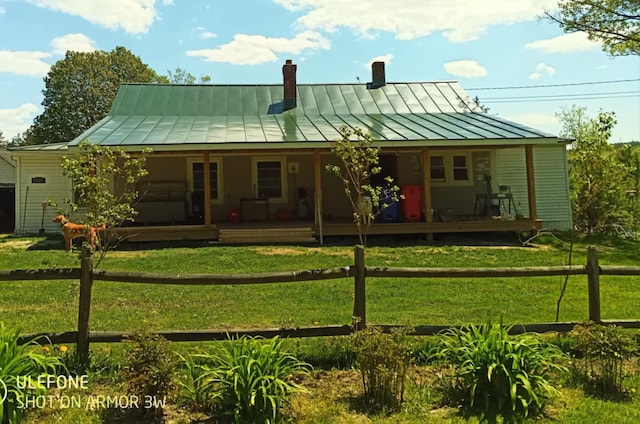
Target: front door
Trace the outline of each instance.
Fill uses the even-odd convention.
[[[379,166],[382,168],[380,173],[371,176],[370,178],[372,186],[383,186],[386,184],[385,177],[391,177],[396,185],[398,181],[397,176],[398,172],[397,159],[397,155],[393,154],[381,154],[379,157]]]
[[[0,189],[0,232],[5,233],[13,233],[15,229],[15,187],[11,186],[2,186]]]

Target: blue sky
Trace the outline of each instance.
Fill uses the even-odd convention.
[[[558,26],[539,18],[545,10],[554,10],[556,0],[544,0],[316,0],[0,0],[0,130],[8,140],[26,129],[41,111],[43,79],[52,64],[64,57],[65,51],[111,50],[117,46],[125,46],[161,75],[179,67],[196,76],[209,75],[216,84],[281,83],[281,66],[287,58],[298,64],[297,83],[349,83],[370,81],[370,62],[384,59],[388,82],[456,80],[473,96],[477,96],[497,115],[552,133],[560,131],[555,113],[574,104],[587,107],[592,117],[600,110],[616,112],[617,123],[612,141],[640,140],[640,56],[612,58],[602,52],[598,43],[588,40],[584,34],[564,34]],[[528,87],[509,90],[503,87]]]

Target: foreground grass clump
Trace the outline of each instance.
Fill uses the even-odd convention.
[[[357,366],[361,374],[363,386],[363,399],[366,409],[375,411],[380,410],[387,412],[397,411],[403,402],[405,383],[408,368],[411,361],[411,347],[404,331],[396,331],[392,333],[383,333],[381,328],[373,326],[353,334],[352,340]]]
[[[449,387],[448,400],[461,403],[464,408],[470,411],[479,411],[489,416],[513,414],[527,416],[541,412],[549,398],[558,393],[550,380],[552,372],[566,372],[566,368],[562,365],[563,355],[556,347],[542,343],[539,339],[531,335],[521,335],[513,338],[508,334],[510,329],[501,323],[490,322],[477,326],[469,326],[451,329],[442,337],[440,355],[445,361],[453,366]]]
[[[141,333],[136,333],[129,338],[131,346],[125,355],[124,366],[121,372],[123,378],[127,384],[128,394],[140,400],[138,407],[134,412],[142,419],[160,419],[163,415],[163,407],[167,396],[172,394],[173,389],[175,388],[174,381],[176,362],[175,356],[168,341],[162,337]]]
[[[576,326],[570,334],[576,341],[573,351],[573,370],[586,391],[599,397],[615,399],[629,395],[627,388],[623,384],[625,376],[624,366],[638,351],[638,347],[632,338],[619,327],[602,325],[592,322],[588,322],[584,324]]]
[[[3,384],[0,388],[0,396],[7,396],[0,403],[0,422],[12,424],[20,422],[26,411],[26,398],[47,394],[47,388],[38,381],[38,377],[45,375],[56,375],[56,371],[60,369],[62,364],[58,357],[47,355],[39,352],[38,340],[33,340],[27,344],[19,345],[20,330],[7,328],[4,323],[0,321],[0,380]]]
[[[196,408],[222,415],[232,417],[235,422],[244,423],[272,423],[280,419],[283,408],[289,404],[290,396],[304,389],[297,383],[294,378],[308,374],[310,366],[282,350],[282,341],[277,337],[270,340],[263,340],[243,337],[219,345],[213,352],[196,354],[186,358],[183,375],[180,385],[185,394],[182,398]]]

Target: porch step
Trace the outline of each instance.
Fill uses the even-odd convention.
[[[222,243],[245,243],[249,244],[254,243],[317,243],[312,227],[280,227],[278,228],[240,228],[236,229],[232,228],[223,229],[219,228],[219,241]]]

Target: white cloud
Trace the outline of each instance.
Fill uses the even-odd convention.
[[[487,75],[487,70],[481,65],[476,61],[472,60],[461,60],[445,63],[443,66],[446,71],[450,74],[458,77],[469,78],[474,78],[483,77]]]
[[[4,72],[22,75],[33,76],[38,77],[46,75],[49,71],[51,65],[41,60],[51,56],[51,54],[47,52],[33,51],[12,51],[0,50],[0,72]]]
[[[92,52],[96,50],[94,46],[94,41],[85,35],[80,33],[75,33],[73,34],[67,34],[61,37],[58,37],[52,40],[51,44],[52,44],[54,54],[65,55],[67,51],[84,52]]]
[[[558,118],[553,113],[533,112],[509,116],[505,116],[505,119],[525,125],[534,128],[551,133],[558,133],[560,129],[560,123]]]
[[[543,63],[539,63],[536,67],[534,72],[527,77],[532,80],[537,80],[541,77],[545,75],[547,76],[551,76],[555,74],[556,70],[552,67]]]
[[[0,109],[0,131],[2,131],[5,138],[10,141],[13,137],[25,131],[31,124],[33,119],[36,115],[38,110],[37,106],[31,103],[26,103],[14,109]]]
[[[413,39],[429,35],[435,32],[441,32],[452,42],[464,42],[476,39],[490,27],[503,24],[510,24],[538,19],[545,9],[551,10],[556,6],[557,0],[486,0],[476,6],[471,6],[469,0],[396,0],[391,3],[386,0],[351,0],[347,3],[343,0],[274,0],[289,11],[304,12],[297,22],[302,28],[314,30],[334,31],[342,27],[351,29],[361,36],[370,36],[380,31],[394,33],[398,39]]]
[[[6,11],[1,5],[0,8],[0,15],[4,14],[5,12],[6,14]]]
[[[371,69],[372,63],[380,61],[385,63],[385,65],[387,65],[391,64],[393,57],[394,59],[394,54],[387,54],[385,55],[377,56],[369,60],[369,62],[365,65],[367,69]]]
[[[155,6],[157,0],[33,0],[26,1],[40,7],[78,16],[92,23],[111,29],[121,28],[126,32],[132,34],[146,33],[153,22],[158,18]],[[173,1],[163,0],[164,5],[173,4]]]
[[[550,54],[588,51],[593,50],[597,50],[601,48],[600,43],[588,39],[587,34],[583,32],[574,32],[547,39],[537,40],[526,44],[524,49],[533,50],[538,50]]]
[[[217,34],[214,33],[207,30],[203,27],[195,27],[193,31],[195,32],[197,37],[201,39],[207,39],[216,38]]]
[[[252,65],[275,61],[277,60],[277,53],[299,54],[303,51],[308,49],[315,50],[321,49],[328,50],[330,46],[330,41],[317,32],[306,31],[297,35],[293,39],[281,38],[273,38],[257,35],[236,34],[231,42],[212,49],[190,50],[185,53],[189,56],[203,56],[207,62],[224,62],[239,65]]]

